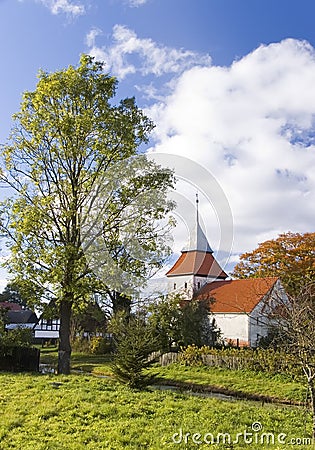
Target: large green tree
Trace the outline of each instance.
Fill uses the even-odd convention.
[[[198,346],[215,344],[219,335],[219,330],[212,324],[211,315],[208,302],[201,301],[196,299],[186,300],[179,294],[165,296],[148,307],[148,322],[156,337],[158,345],[158,349],[165,352],[171,351],[173,347],[177,348],[194,344]]]
[[[40,72],[36,90],[24,94],[20,112],[14,116],[15,123],[7,143],[3,148],[2,154],[4,159],[1,180],[13,189],[14,195],[1,204],[1,229],[7,234],[11,255],[6,265],[19,286],[33,293],[32,299],[36,303],[45,296],[57,301],[61,321],[58,362],[58,373],[69,373],[71,352],[70,339],[70,323],[72,311],[81,303],[89,300],[92,291],[117,292],[124,296],[131,296],[139,284],[143,283],[151,267],[159,267],[167,252],[167,246],[161,235],[162,230],[158,221],[165,216],[171,206],[166,199],[167,191],[173,182],[173,174],[139,155],[139,146],[147,141],[153,124],[136,105],[134,98],[127,98],[115,104],[114,99],[117,84],[116,79],[103,72],[103,64],[84,54],[77,67],[72,66],[53,73]]]
[[[302,234],[298,233],[287,232],[279,235],[276,239],[272,239],[259,244],[255,250],[245,253],[240,256],[240,261],[235,267],[232,275],[237,278],[260,277],[279,277],[287,291],[292,295],[297,294],[303,286],[310,282],[315,280],[315,233],[306,233]]]

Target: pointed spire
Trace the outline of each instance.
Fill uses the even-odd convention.
[[[199,203],[198,192],[196,195],[196,223],[194,231],[190,233],[190,237],[188,245],[182,249],[182,253],[171,269],[166,274],[167,277],[187,276],[194,276],[205,277],[208,279],[226,279],[228,275],[223,270],[213,256],[213,252],[203,231],[199,223]]]
[[[210,246],[206,237],[199,223],[199,197],[197,191],[196,196],[196,222],[195,229],[191,232],[188,244],[182,249],[182,252],[197,251],[208,253],[214,253]]]

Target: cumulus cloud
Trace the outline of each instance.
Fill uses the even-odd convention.
[[[103,46],[98,46],[96,42],[97,38],[102,32],[98,29],[93,29],[87,34],[86,41],[89,49],[89,53],[97,59],[104,61],[106,65],[106,69],[121,79],[125,78],[128,75],[137,73],[144,76],[153,75],[158,77],[167,74],[177,74],[199,64],[205,66],[209,66],[211,62],[210,56],[206,55],[201,55],[192,51],[177,49],[159,45],[152,40],[147,38],[139,38],[134,31],[122,25],[114,25],[112,38],[113,44],[107,47]]]
[[[255,248],[259,242],[275,237],[282,231],[314,231],[315,215],[314,203],[315,193],[315,50],[308,42],[288,39],[281,42],[262,46],[228,67],[213,66],[195,67],[185,70],[177,80],[173,92],[161,101],[155,103],[147,112],[157,124],[155,131],[156,144],[153,151],[182,155],[200,163],[210,171],[222,187],[231,206],[234,220],[234,254]]]
[[[49,8],[52,14],[56,15],[62,13],[64,13],[70,16],[74,17],[82,15],[85,13],[85,8],[83,4],[79,3],[78,2],[74,3],[70,0],[37,0],[45,6]]]

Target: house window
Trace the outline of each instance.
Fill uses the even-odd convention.
[[[200,282],[198,280],[197,286],[199,290],[200,288]]]
[[[187,289],[187,282],[185,282],[185,286],[184,284],[185,289]]]
[[[176,283],[174,283],[174,291],[176,288]]]

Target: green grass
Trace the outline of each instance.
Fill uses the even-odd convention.
[[[265,373],[258,373],[251,371],[236,371],[220,368],[200,366],[201,367],[189,367],[175,363],[165,367],[155,366],[152,370],[165,380],[179,382],[186,382],[202,385],[211,385],[240,392],[252,394],[258,394],[277,398],[283,400],[289,400],[304,402],[307,391],[304,382],[294,381],[288,377],[279,375],[271,376]],[[72,353],[72,369],[92,373],[96,375],[111,375],[111,370],[110,364],[111,360],[109,355],[92,355],[80,353]],[[41,361],[57,368],[57,353],[56,349],[48,349],[41,350]]]
[[[61,449],[70,450],[93,450],[148,449],[152,450],[169,449],[200,449],[211,448],[215,449],[270,448],[277,449],[297,448],[288,443],[291,438],[303,438],[310,435],[311,428],[310,418],[302,408],[270,405],[262,406],[253,402],[237,401],[231,402],[214,399],[196,397],[175,392],[159,391],[133,392],[107,378],[103,379],[85,375],[58,376],[50,375],[12,374],[0,373],[0,449],[39,450]],[[255,422],[261,422],[264,432],[275,433],[276,439],[280,432],[288,435],[286,445],[245,444],[241,438],[239,443],[233,445],[219,444],[194,444],[191,435],[199,432],[201,437],[194,438],[203,440],[205,433],[211,433],[216,437],[218,433],[230,433],[233,441],[237,433],[252,432],[251,425]],[[192,434],[187,437],[187,443],[175,444],[171,436],[181,431]],[[253,433],[253,438],[261,439],[260,433]],[[299,445],[300,450],[312,447],[305,445]]]
[[[258,394],[277,398],[285,400],[304,401],[306,394],[306,387],[302,382],[294,381],[288,377],[279,375],[273,376],[263,373],[258,373],[251,371],[236,371],[212,367],[188,367],[178,364],[173,364],[166,367],[159,368],[159,375],[167,380],[187,382],[203,385],[214,385],[219,387],[241,392],[252,394]]]
[[[110,363],[111,365],[111,355],[97,355],[81,353],[77,352],[73,352],[71,358],[71,365],[72,369],[91,373],[98,374],[106,375],[111,374]],[[57,362],[58,356],[56,347],[48,348],[50,347],[41,349],[41,363],[48,364],[57,369]]]

